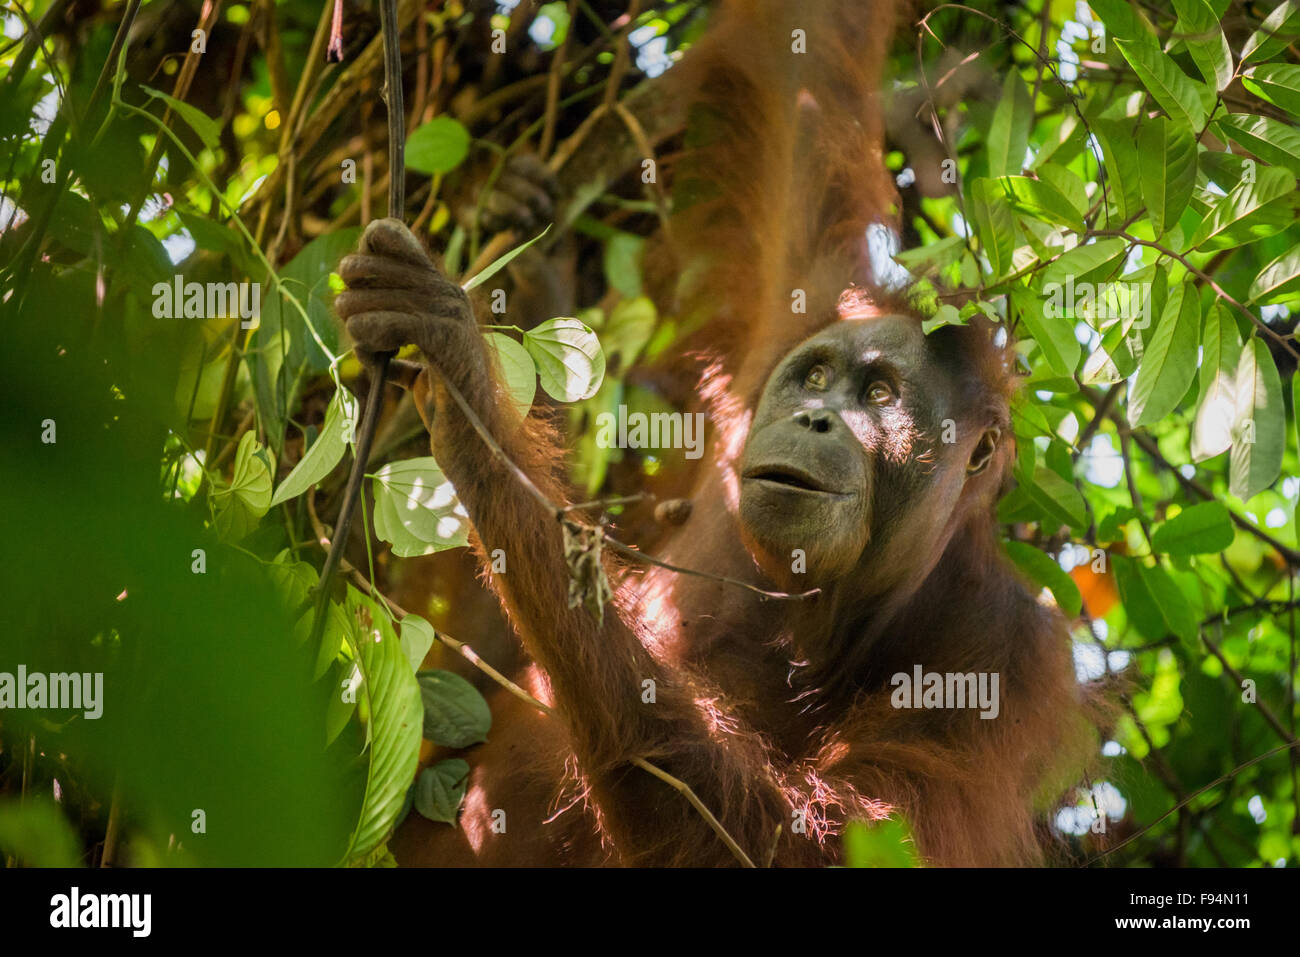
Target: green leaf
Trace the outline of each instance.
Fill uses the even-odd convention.
[[[1265,265],[1251,285],[1248,292],[1248,303],[1274,303],[1295,298],[1296,292],[1300,285],[1300,246],[1295,246]]]
[[[1113,384],[1129,377],[1137,367],[1137,359],[1133,354],[1127,331],[1123,323],[1116,323],[1104,332],[1098,345],[1085,361],[1080,377],[1084,385]]]
[[[1081,353],[1081,346],[1074,332],[1074,321],[1062,315],[1047,316],[1044,299],[1038,296],[1030,298],[1028,305],[1024,305],[1025,296],[1018,296],[1013,299],[1017,307],[1017,314],[1041,350],[1044,359],[1055,374],[1063,376],[1072,376],[1078,363]]]
[[[422,705],[416,678],[386,613],[375,603],[349,585],[347,599],[347,617],[358,628],[353,637],[354,654],[364,677],[369,719],[368,730],[369,761],[365,793],[358,821],[344,857],[347,862],[359,860],[387,839],[405,802],[405,797],[418,763]],[[371,626],[364,630],[360,623],[368,618]]]
[[[1293,409],[1293,424],[1296,432],[1297,442],[1297,449],[1300,450],[1300,368],[1293,374],[1292,385]]]
[[[604,375],[605,357],[595,333],[581,321],[574,318],[557,318],[544,322],[523,334],[523,345],[537,365],[542,388],[555,399],[568,402],[590,398],[598,390]]]
[[[1219,125],[1234,142],[1268,162],[1287,168],[1293,173],[1300,173],[1300,133],[1285,123],[1266,117],[1234,112],[1216,121]]]
[[[928,335],[935,330],[947,325],[966,325],[956,308],[950,304],[940,304],[931,317],[922,321],[922,330],[924,334]]]
[[[1081,245],[1064,253],[1045,268],[1042,274],[1044,287],[1053,283],[1063,285],[1072,277],[1075,285],[1100,282],[1109,279],[1120,267],[1128,249],[1127,241],[1118,237],[1108,237],[1086,245]]]
[[[1073,618],[1080,613],[1082,606],[1081,593],[1070,575],[1063,571],[1057,561],[1034,546],[1024,542],[1010,541],[1005,544],[1006,550],[1018,568],[1034,583],[1051,590],[1058,605],[1068,617]]]
[[[983,250],[989,261],[993,278],[1001,277],[1010,271],[1016,240],[1015,224],[1011,209],[1001,190],[990,179],[978,178],[971,185],[971,209],[975,230]]]
[[[330,684],[338,690],[330,694],[324,723],[325,741],[327,747],[336,740],[357,710],[357,693],[363,682],[361,669],[353,660],[341,661]]]
[[[40,868],[74,868],[80,865],[80,839],[57,805],[43,798],[22,800],[13,797],[0,800],[0,852],[15,857],[20,866]]]
[[[1274,9],[1255,32],[1249,37],[1242,50],[1241,59],[1245,61],[1261,61],[1269,59],[1289,45],[1300,33],[1300,24],[1296,20],[1300,7],[1294,0],[1286,0]]]
[[[1127,411],[1129,422],[1136,427],[1160,420],[1172,412],[1186,393],[1195,375],[1200,324],[1200,308],[1195,286],[1177,285],[1169,294],[1150,343],[1144,350],[1133,389],[1129,397]]]
[[[240,540],[253,530],[262,516],[269,510],[271,501],[272,479],[270,463],[265,449],[257,443],[255,432],[251,430],[243,435],[238,446],[231,483],[212,493],[212,503],[216,513],[217,529],[223,539],[232,542]]]
[[[1200,399],[1192,431],[1190,454],[1193,462],[1199,462],[1227,451],[1231,446],[1233,425],[1236,415],[1235,392],[1235,378],[1242,345],[1237,325],[1222,303],[1216,302],[1207,313],[1199,380]]]
[[[229,255],[234,266],[245,274],[251,274],[260,268],[247,252],[242,235],[236,231],[206,217],[177,206],[174,211],[199,248],[209,253]]]
[[[642,282],[640,260],[645,241],[644,237],[620,231],[609,237],[605,242],[603,257],[603,267],[607,283],[625,298],[636,298],[642,294]]]
[[[319,434],[295,467],[276,491],[270,503],[271,508],[301,494],[329,474],[341,459],[352,435],[352,424],[356,411],[356,399],[343,391],[337,389],[327,409],[325,419]]]
[[[525,348],[509,336],[494,332],[488,334],[485,339],[497,362],[512,406],[521,419],[526,418],[531,410],[536,391],[537,373],[535,363]]]
[[[454,748],[463,748],[485,741],[492,722],[490,709],[482,695],[467,680],[449,671],[434,669],[421,671],[417,675],[423,707],[423,736],[435,743]]]
[[[1291,171],[1278,167],[1260,167],[1254,170],[1254,180],[1240,182],[1215,204],[1196,231],[1189,245],[1193,247],[1229,248],[1245,244],[1278,232],[1294,221],[1290,198],[1296,187],[1296,177]]]
[[[1297,437],[1297,449],[1300,450],[1300,369],[1297,370],[1292,379],[1293,415],[1293,424],[1295,428]]]
[[[949,236],[916,248],[895,253],[892,258],[903,267],[914,273],[923,272],[922,267],[930,266],[934,269],[941,269],[954,263],[965,249],[965,239],[960,236]]]
[[[548,233],[551,227],[548,223],[546,228],[536,236],[526,242],[515,247],[500,257],[462,284],[462,288],[468,292],[480,285],[507,265],[525,250],[538,241]]]
[[[1127,39],[1147,39],[1150,35],[1150,29],[1130,0],[1097,0],[1088,4],[1105,26],[1107,34],[1113,37]]]
[[[1079,233],[1083,232],[1082,214],[1067,197],[1047,181],[1023,176],[1004,176],[994,181],[1004,192],[1005,197],[1012,208],[1041,221],[1063,226]]]
[[[1195,134],[1199,134],[1206,121],[1207,113],[1198,85],[1186,76],[1172,59],[1162,51],[1152,38],[1148,37],[1137,41],[1116,39],[1116,45],[1137,74],[1143,85],[1169,117],[1179,123]]]
[[[317,570],[307,562],[292,560],[292,553],[286,548],[267,568],[267,573],[282,596],[284,607],[289,614],[296,617],[293,636],[296,641],[304,644],[311,635],[315,612],[311,592],[320,579]],[[319,680],[335,662],[349,631],[348,622],[339,603],[331,601],[328,605],[325,627],[318,646],[312,680]]]
[[[1112,559],[1121,599],[1130,621],[1145,638],[1157,642],[1172,634],[1188,642],[1195,642],[1199,626],[1191,604],[1165,570],[1159,566],[1148,566],[1137,560],[1116,554]]]
[[[427,620],[417,615],[408,614],[400,621],[400,643],[413,673],[419,671],[425,658],[435,639],[435,630]]]
[[[1234,418],[1233,437],[1230,459],[1230,492],[1244,501],[1271,485],[1279,474],[1285,447],[1285,417],[1279,375],[1267,346],[1258,336],[1252,336],[1241,352],[1235,384],[1236,414]]]
[[[1002,95],[994,111],[986,141],[990,176],[1019,174],[1026,155],[1030,130],[1033,123],[1033,111],[1028,91],[1017,70],[1008,70],[1003,86]]]
[[[1025,492],[1041,510],[1060,523],[1079,530],[1087,525],[1087,509],[1082,495],[1075,486],[1050,469],[1041,466],[1035,470],[1032,480],[1024,486]]]
[[[383,540],[392,543],[394,553],[402,557],[413,557],[467,544],[469,524],[467,513],[435,460],[430,456],[387,463],[376,473],[372,489],[375,499],[375,534]]]
[[[248,351],[259,417],[274,448],[282,441],[288,416],[295,406],[300,379],[325,371],[338,351],[341,325],[334,314],[329,278],[343,256],[355,250],[361,231],[359,227],[331,231],[308,243],[280,273],[283,291],[269,291],[263,299],[261,317]],[[286,299],[282,293],[290,294],[305,308],[307,319]],[[307,327],[308,321],[315,335]],[[324,348],[316,340],[319,336]]]
[[[1300,113],[1300,66],[1279,63],[1257,65],[1246,70],[1242,78],[1243,85],[1253,93],[1279,106],[1293,114]]]
[[[1205,0],[1174,0],[1174,6],[1178,14],[1178,21],[1174,32],[1183,39],[1192,58],[1205,80],[1217,91],[1225,89],[1233,79],[1233,65],[1232,54],[1215,12]]]
[[[1043,163],[1035,168],[1038,178],[1052,187],[1068,201],[1070,209],[1081,223],[1090,206],[1088,198],[1086,185],[1076,173],[1066,167],[1051,163]]]
[[[1211,501],[1192,505],[1159,526],[1153,531],[1152,546],[1158,551],[1173,555],[1213,554],[1227,549],[1234,539],[1234,530],[1228,510],[1221,502]]]
[[[468,784],[469,766],[463,759],[445,759],[422,771],[416,781],[413,804],[417,812],[429,820],[441,823],[455,824],[460,806],[464,799]]]
[[[439,116],[418,127],[409,135],[405,147],[405,159],[408,168],[425,174],[446,173],[458,167],[464,160],[468,153],[470,138],[468,131],[459,121],[447,116]]]
[[[1106,192],[1109,201],[1116,204],[1119,216],[1125,220],[1142,211],[1138,159],[1133,148],[1134,128],[1132,121],[1099,118],[1092,122],[1091,127],[1101,147],[1107,179]]]
[[[1085,147],[1084,125],[1074,112],[1066,111],[1045,118],[1047,130],[1042,143],[1036,148],[1030,168],[1034,169],[1045,163],[1065,164],[1071,162]]]
[[[908,868],[917,867],[919,862],[910,831],[905,822],[897,817],[891,817],[873,824],[855,820],[848,823],[844,838],[845,866],[853,868]]]
[[[1139,128],[1137,156],[1140,182],[1150,215],[1154,234],[1157,238],[1177,223],[1191,197],[1197,170],[1195,138],[1192,133],[1162,117],[1146,120]]]
[[[218,149],[220,144],[220,128],[217,122],[195,107],[165,93],[142,84],[141,89],[150,96],[162,100],[192,128],[207,148],[214,150]]]
[[[649,298],[642,296],[629,299],[622,299],[612,310],[600,337],[601,346],[611,364],[616,362],[619,373],[623,374],[634,364],[641,351],[652,336],[658,317],[654,304]]]

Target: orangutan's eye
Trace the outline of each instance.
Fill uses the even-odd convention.
[[[867,397],[869,402],[874,405],[884,405],[892,403],[897,397],[897,392],[887,383],[882,381],[878,381],[871,384],[867,392]]]
[[[830,370],[823,364],[817,364],[810,369],[805,379],[804,384],[806,388],[818,391],[824,391],[828,386],[830,382],[831,376]]]

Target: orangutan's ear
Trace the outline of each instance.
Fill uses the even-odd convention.
[[[972,453],[966,469],[967,477],[972,477],[984,471],[991,462],[1001,435],[1001,429],[996,427],[990,427],[983,432],[975,448]]]

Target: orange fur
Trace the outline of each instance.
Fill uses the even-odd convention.
[[[558,526],[486,449],[454,408],[437,399],[434,443],[476,526],[476,548],[506,548],[510,570],[490,579],[536,666],[528,676],[557,709],[561,720],[540,718],[517,700],[498,696],[492,740],[475,754],[471,794],[458,831],[411,816],[393,844],[402,863],[727,864],[735,858],[685,798],[628,761],[644,757],[688,784],[754,861],[793,865],[838,862],[844,822],[906,813],[925,861],[954,865],[1041,863],[1044,814],[1095,750],[1094,705],[1074,677],[1067,624],[1058,611],[1040,606],[1001,553],[993,508],[1014,456],[1011,441],[1003,441],[991,468],[970,481],[943,539],[888,600],[865,606],[844,588],[808,602],[767,602],[733,587],[656,568],[608,569],[620,582],[614,613],[600,626],[583,609],[570,609]],[[870,222],[889,220],[891,191],[883,165],[877,88],[895,13],[891,2],[791,4],[765,0],[735,0],[672,76],[707,135],[680,170],[673,233],[677,262],[689,264],[679,287],[681,312],[708,318],[692,346],[712,356],[701,394],[713,413],[713,446],[695,486],[693,518],[663,546],[667,561],[749,581],[760,577],[737,529],[735,466],[761,384],[790,346],[842,316],[900,309],[869,288],[863,231]],[[891,708],[888,677],[919,662],[929,671],[996,671],[1002,676],[1002,718],[984,722],[975,713]],[[971,420],[1009,426],[1008,400],[1015,386],[1007,350],[996,348],[986,328],[941,330],[934,346],[967,385]],[[554,502],[568,501],[556,470],[554,434],[533,419],[520,428],[488,401],[482,415],[507,452]],[[506,807],[511,821],[506,835],[488,835],[484,813]],[[791,30],[806,30],[808,53],[791,53]],[[807,291],[807,314],[790,313],[793,289]],[[654,704],[641,700],[647,679],[655,683]],[[808,833],[791,833],[800,810]]]

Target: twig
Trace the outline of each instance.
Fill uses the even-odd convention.
[[[598,499],[564,506],[562,510],[566,512],[575,511],[582,511],[596,507],[605,508],[618,505],[631,504],[655,497],[652,493],[641,492],[629,495]]]
[[[255,417],[256,409],[251,407],[237,427],[232,437],[207,467],[214,472],[220,469],[236,450],[239,442],[245,432],[252,427]]]
[[[657,168],[658,160],[645,132],[634,115],[621,102],[614,102],[611,107],[626,126],[635,144],[641,151],[644,159],[650,160],[655,171],[652,183],[646,185],[646,191],[655,206],[662,230],[671,242],[671,224],[668,212],[668,198],[662,178]]]
[[[821,593],[821,588],[815,588],[799,593],[766,590],[740,580],[671,564],[634,549],[606,534],[603,541],[616,552],[635,561],[660,567],[677,573],[706,579],[743,588],[758,595],[764,599],[793,600],[809,599]]]
[[[1218,500],[1211,491],[1193,479],[1188,479],[1171,463],[1160,452],[1156,443],[1139,431],[1130,431],[1131,438],[1152,460],[1171,473],[1182,488],[1205,500]],[[1229,518],[1240,528],[1271,547],[1293,568],[1300,568],[1300,552],[1287,546],[1229,508]],[[1080,391],[1096,409],[1102,405],[1105,397],[1097,391],[1084,386]],[[1127,430],[1127,423],[1112,409],[1106,414],[1118,430]]]
[[[516,238],[512,230],[506,230],[495,234],[489,242],[482,249],[471,265],[464,272],[464,281],[468,281],[492,263],[507,251],[514,243]]]
[[[1114,404],[1123,385],[1121,381],[1111,386],[1104,395],[1099,405],[1095,408],[1093,416],[1078,435],[1075,442],[1075,457],[1083,453],[1086,447],[1097,432]]]
[[[17,292],[10,297],[9,304],[15,310],[21,309],[26,295],[32,270],[57,206],[73,174],[70,163],[59,167],[59,175],[49,198],[39,212],[35,215],[27,237],[6,269],[18,282]],[[142,0],[129,0],[84,112],[85,120],[94,122],[95,111],[110,81],[116,74],[123,47],[137,16]],[[62,132],[56,136],[63,109],[67,108],[69,117],[75,115],[70,100],[64,98],[60,113],[44,137],[40,157],[46,158],[60,147]],[[95,138],[96,143],[107,124],[107,119]]]
[[[1109,236],[1121,238],[1133,244],[1149,247],[1183,265],[1187,270],[1212,289],[1219,298],[1226,302],[1247,318],[1262,331],[1279,343],[1293,358],[1300,359],[1300,354],[1285,336],[1281,335],[1270,327],[1258,316],[1225,291],[1211,276],[1191,264],[1184,255],[1177,253],[1158,242],[1134,237],[1123,230],[1094,230],[1090,235],[1105,237]]]
[[[300,84],[299,91],[302,95],[301,120],[292,130],[293,146],[303,156],[309,151],[341,113],[355,106],[357,90],[362,80],[371,75],[374,68],[384,55],[382,37],[376,37],[329,89],[321,95],[319,100],[310,112],[304,107],[309,97],[305,82]],[[278,191],[283,183],[284,172],[282,162],[263,180],[255,195],[240,208],[251,210],[264,207]],[[421,0],[400,0],[398,11],[399,26],[413,21],[423,4]],[[328,35],[329,5],[325,4],[323,15],[325,30],[320,52],[323,56],[325,39]],[[312,71],[316,48],[314,43],[306,71]],[[299,104],[296,94],[295,107]],[[261,216],[267,216],[264,208]]]
[[[356,437],[355,459],[341,503],[336,532],[321,573],[312,632],[312,645],[319,641],[324,629],[331,585],[347,542],[382,405],[390,354],[380,353],[369,370],[371,378],[368,400]],[[381,0],[380,9],[383,40],[385,81],[383,91],[387,112],[389,148],[389,172],[388,215],[400,219],[404,210],[404,117],[397,0]]]
[[[55,0],[42,16],[39,24],[31,24],[29,15],[15,2],[14,11],[28,26],[25,37],[21,37],[23,45],[10,64],[6,82],[10,90],[16,90],[24,77],[38,49],[43,50],[46,37],[52,32],[55,24],[62,15],[70,0]],[[6,55],[12,43],[0,55]]]
[[[1150,525],[1145,516],[1143,500],[1137,488],[1132,466],[1130,447],[1131,430],[1117,424],[1121,447],[1121,454],[1126,485],[1130,495],[1131,504],[1149,550],[1153,549]]]
[[[436,629],[435,636],[445,645],[458,653],[495,682],[514,696],[550,716],[556,716],[555,710],[532,695],[520,686],[502,674],[485,661],[468,645]]]
[[[560,87],[567,53],[574,31],[572,27],[577,0],[569,0],[567,9],[569,26],[563,40],[552,61],[548,79],[545,123],[538,151],[539,158],[546,159],[553,143],[557,118]]]
[[[101,855],[100,868],[110,868],[115,866],[117,861],[121,830],[122,805],[120,779],[114,785],[110,805],[103,850]]]
[[[158,136],[146,161],[144,176],[144,188],[130,209],[120,231],[124,249],[130,246],[133,234],[132,228],[142,208],[152,191],[154,173],[165,149],[166,138]],[[173,98],[183,102],[188,94],[202,55],[191,46],[187,52],[172,91]],[[207,36],[220,13],[221,0],[215,0],[203,6],[196,28]],[[173,116],[173,108],[168,103],[162,117],[162,123],[168,126]]]
[[[1300,743],[1263,702],[1256,697],[1256,701],[1252,702],[1261,715],[1270,726],[1289,747],[1294,748]],[[1201,627],[1200,632],[1201,639],[1217,659],[1239,688],[1243,686],[1245,679],[1228,661],[1219,647],[1205,632],[1205,628]]]
[[[603,103],[608,108],[616,101],[619,88],[629,66],[629,43],[628,36],[640,12],[641,0],[630,0],[627,12],[623,15],[626,21],[618,36],[614,59],[607,82]]]
[[[1300,745],[1300,741],[1282,745],[1253,758],[1193,792],[1175,805],[1150,824],[1137,831],[1124,840],[1087,860],[1083,866],[1089,866],[1120,849],[1145,834],[1170,815],[1179,811],[1202,794],[1217,786],[1230,780],[1244,770],[1277,754]]]
[[[721,824],[685,782],[666,772],[640,757],[632,757],[630,762],[665,782],[682,794],[701,815],[742,865],[749,868],[755,867],[753,862],[728,833]]]
[[[1182,487],[1206,500],[1217,500],[1212,492],[1193,479],[1187,479],[1160,453],[1155,443],[1147,437],[1138,432],[1131,432],[1132,439],[1146,454],[1163,467],[1171,472]],[[1229,508],[1229,515],[1234,524],[1276,550],[1291,567],[1300,568],[1300,552],[1287,546]]]

